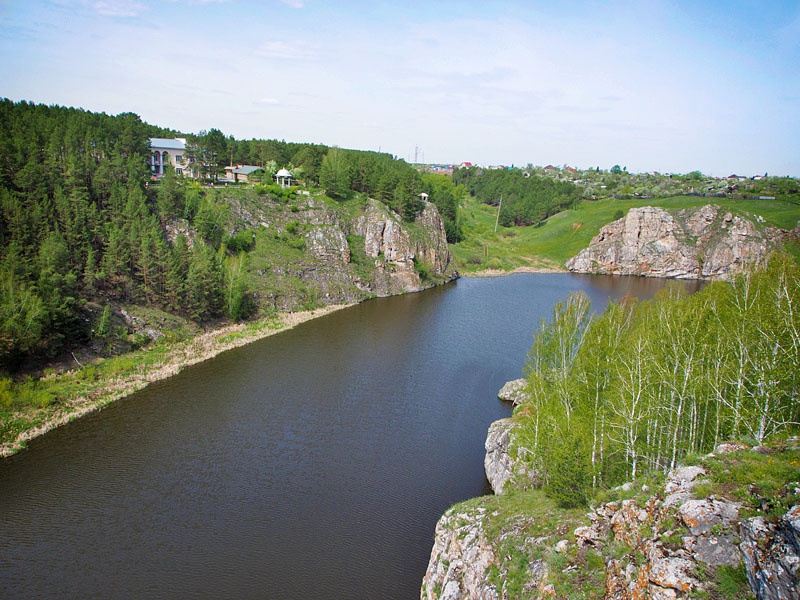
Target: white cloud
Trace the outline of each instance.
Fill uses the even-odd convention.
[[[317,54],[315,49],[309,44],[301,41],[290,43],[280,40],[275,40],[261,44],[254,52],[255,56],[262,58],[289,60],[312,60],[316,58]]]
[[[135,17],[147,10],[146,6],[140,2],[133,0],[83,0],[83,5],[95,11],[102,16],[117,17]]]
[[[304,8],[304,0],[281,0],[283,4],[284,4],[292,8],[299,9]]]

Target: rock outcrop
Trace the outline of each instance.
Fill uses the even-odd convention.
[[[256,300],[264,310],[294,310],[312,304],[341,304],[357,302],[370,297],[382,297],[421,290],[457,277],[448,248],[444,224],[434,204],[426,202],[413,222],[406,221],[376,199],[365,200],[363,206],[341,205],[319,196],[299,195],[288,204],[264,198],[243,197],[229,200],[231,221],[228,225],[228,234],[244,230],[260,230],[272,235],[278,251],[258,253],[250,257],[247,265],[256,273]]]
[[[513,419],[501,419],[490,424],[484,446],[485,450],[484,467],[487,479],[495,494],[502,494],[506,483],[513,479],[516,488],[529,489],[537,483],[537,474],[527,463],[518,459],[511,449],[513,437],[514,423]],[[508,401],[517,406],[527,401],[529,397],[526,379],[518,379],[507,382],[498,393],[498,398],[504,401]]]
[[[795,505],[778,519],[761,516],[741,520],[745,508],[739,501],[707,493],[708,475],[704,466],[684,466],[671,472],[662,487],[634,489],[632,483],[621,487],[621,492],[637,497],[599,504],[587,515],[588,523],[569,530],[562,519],[548,534],[533,533],[534,518],[524,513],[504,513],[499,503],[475,499],[453,507],[440,519],[421,595],[422,600],[493,599],[506,596],[505,573],[511,563],[523,566],[514,574],[516,590],[523,589],[523,597],[540,599],[560,597],[553,583],[553,564],[561,571],[556,578],[587,568],[588,556],[602,557],[593,574],[586,573],[581,577],[593,577],[596,597],[605,600],[675,600],[696,597],[720,597],[715,574],[722,569],[746,574],[747,580],[736,594],[744,594],[748,583],[757,600],[789,600],[800,598],[800,505]],[[508,440],[512,433],[510,418],[492,424],[487,440],[487,475],[501,494],[507,486],[517,489],[517,480],[511,477],[516,465],[500,457],[489,461],[489,455],[508,456]],[[753,452],[740,444],[721,444],[707,459],[733,452]],[[799,483],[789,483],[784,497],[800,494]],[[554,561],[546,556],[563,556]]]
[[[611,543],[626,544],[632,551],[623,557],[610,559],[606,565],[606,598],[624,600],[647,598],[669,600],[684,597],[691,591],[704,591],[706,583],[697,576],[707,566],[735,566],[741,563],[741,556],[735,544],[735,527],[738,522],[739,505],[728,500],[715,498],[699,499],[693,497],[691,490],[706,472],[700,467],[685,467],[671,473],[664,488],[664,496],[655,494],[641,506],[634,499],[603,504],[595,508],[589,516],[592,525],[577,528],[574,533],[578,547],[596,547]]]
[[[745,520],[740,527],[741,542],[740,546],[743,555],[749,582],[759,600],[786,600],[800,598],[800,588],[797,580],[800,575],[800,505],[791,508],[776,524],[768,522],[764,517],[755,517]]]
[[[439,521],[436,528],[435,541],[430,560],[422,585],[421,600],[459,600],[464,599],[487,600],[497,600],[499,596],[494,585],[488,581],[487,573],[491,566],[497,562],[493,545],[486,537],[483,525],[485,510],[459,512],[452,509],[445,513]]]
[[[674,215],[661,208],[645,207],[631,209],[625,217],[603,227],[588,247],[567,262],[566,266],[570,271],[583,273],[631,275],[685,279],[728,279],[738,273],[765,262],[770,251],[778,246],[785,233],[773,228],[757,226],[751,221],[724,211],[717,205],[708,205],[701,208],[683,210]]]
[[[505,401],[510,402],[515,406],[521,405],[529,399],[529,394],[527,390],[527,380],[523,378],[507,382],[498,393],[498,399]]]
[[[502,419],[492,423],[489,428],[485,443],[485,452],[484,467],[487,478],[495,494],[502,494],[505,485],[513,475],[515,463],[509,452],[513,427],[512,419]]]

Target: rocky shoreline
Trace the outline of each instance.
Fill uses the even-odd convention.
[[[105,382],[86,393],[73,398],[67,398],[35,425],[20,432],[13,441],[0,444],[0,458],[8,457],[25,448],[29,441],[82,416],[97,411],[122,398],[142,389],[150,384],[176,375],[186,367],[208,360],[228,350],[242,346],[287,330],[305,322],[354,305],[352,303],[327,306],[313,310],[278,314],[277,318],[264,319],[254,324],[238,323],[202,333],[188,341],[177,344],[169,350],[162,360],[143,371],[136,371]],[[73,377],[78,371],[70,371],[54,376],[60,378]]]
[[[800,504],[787,505],[777,517],[751,516],[753,507],[774,501],[759,495],[758,480],[747,489],[751,498],[746,504],[736,498],[729,484],[724,493],[707,493],[713,485],[712,461],[744,461],[792,452],[795,458],[800,440],[794,437],[780,448],[749,448],[742,444],[723,444],[701,459],[702,464],[683,466],[671,471],[661,485],[627,484],[616,490],[623,497],[593,506],[585,516],[553,510],[550,522],[542,524],[542,515],[514,508],[504,515],[503,498],[511,496],[509,503],[519,503],[519,497],[532,489],[536,475],[525,471],[511,450],[514,424],[512,419],[502,419],[491,424],[486,439],[485,471],[495,495],[469,500],[446,511],[437,524],[430,560],[421,587],[421,600],[497,599],[508,597],[547,599],[559,597],[553,581],[561,577],[585,577],[582,585],[592,587],[602,600],[675,600],[694,597],[716,597],[717,574],[745,573],[737,597],[753,597],[759,600],[785,600],[798,597],[800,581]],[[526,402],[525,379],[508,382],[497,396],[516,405]],[[800,482],[785,482],[779,497],[791,498],[800,495]],[[533,497],[533,506],[547,502],[543,495]]]

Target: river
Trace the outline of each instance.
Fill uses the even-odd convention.
[[[488,424],[511,413],[495,396],[505,381],[519,377],[537,325],[571,290],[585,290],[600,311],[609,297],[650,297],[664,282],[648,279],[552,274],[519,274],[495,279],[466,279],[421,293],[367,301],[216,357],[33,441],[26,451],[0,462],[0,598],[136,598],[417,599],[439,515],[454,502],[489,492],[483,471],[483,444]]]

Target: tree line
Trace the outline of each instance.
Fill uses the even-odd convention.
[[[758,446],[775,436],[800,429],[800,268],[790,257],[774,256],[767,269],[737,277],[732,283],[714,282],[690,297],[678,286],[667,287],[651,301],[641,302],[631,299],[609,305],[602,315],[592,316],[589,298],[577,292],[555,307],[552,320],[541,324],[525,366],[531,400],[516,409],[516,451],[536,470],[545,488],[565,505],[582,505],[596,489],[614,486],[652,470],[669,471],[688,453],[706,453],[725,440],[741,440]]]
[[[232,137],[226,137],[218,130],[213,129],[187,138],[190,150],[186,155],[202,164],[214,164],[214,168],[200,167],[204,176],[217,177],[224,169],[225,162],[220,162],[220,156],[232,164],[249,164],[263,167],[267,178],[271,178],[279,168],[287,168],[295,179],[310,187],[321,186],[331,198],[344,200],[357,192],[379,200],[406,219],[412,220],[424,206],[420,194],[427,194],[429,201],[436,205],[445,224],[448,241],[453,243],[461,240],[462,234],[457,215],[459,193],[449,180],[421,173],[411,165],[386,153],[330,147],[319,144],[306,144],[292,143],[281,140],[237,140]]]
[[[500,206],[499,223],[504,226],[524,226],[538,224],[557,213],[576,206],[581,200],[582,192],[580,188],[572,183],[532,174],[530,170],[514,169],[482,169],[477,167],[455,169],[453,176],[454,183],[464,185],[471,195],[484,203]]]

